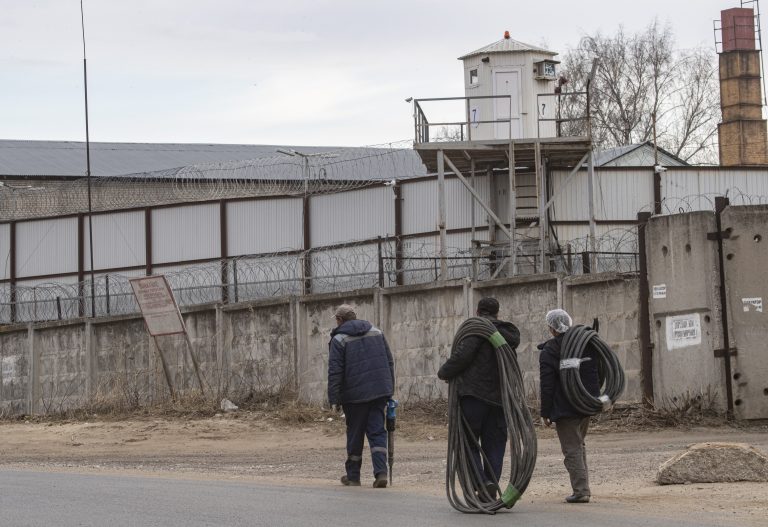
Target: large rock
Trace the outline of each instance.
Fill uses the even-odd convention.
[[[739,443],[713,443],[698,443],[690,446],[687,450],[675,456],[661,465],[657,475],[657,482],[662,485],[668,484],[730,482],[745,481],[764,482],[768,481],[768,458],[750,445]]]

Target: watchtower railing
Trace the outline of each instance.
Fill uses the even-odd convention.
[[[508,101],[511,109],[514,104],[513,96],[502,95],[504,96],[488,96],[427,98],[414,100],[415,143],[420,144],[434,142],[461,142],[474,140],[473,129],[483,125],[493,125],[506,124],[508,136],[512,138],[512,125],[515,120],[510,117],[487,120],[477,118],[479,112],[472,110],[472,101],[491,103],[491,107],[495,109],[495,103],[502,100]],[[447,113],[458,118],[431,122],[427,118],[424,109],[424,103],[448,103],[452,107]]]
[[[588,91],[538,94],[537,99],[538,127],[537,137],[591,137],[590,117],[590,95]]]

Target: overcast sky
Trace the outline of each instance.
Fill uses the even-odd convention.
[[[582,36],[599,30],[611,34],[622,24],[630,32],[646,27],[656,17],[673,28],[679,47],[713,46],[712,22],[722,9],[738,6],[738,0],[548,0],[458,1],[440,0],[85,0],[91,141],[227,143],[356,146],[385,143],[412,138],[411,107],[403,101],[408,97],[463,96],[462,69],[458,56],[500,39],[507,28],[515,39],[563,52],[576,45]],[[0,0],[0,139],[84,140],[82,57],[79,0]]]

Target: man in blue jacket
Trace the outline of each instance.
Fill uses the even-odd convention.
[[[344,303],[335,310],[336,328],[332,329],[329,347],[328,378],[328,402],[336,412],[342,407],[346,417],[347,435],[347,446],[346,475],[341,478],[341,483],[348,486],[360,486],[360,477],[364,440],[366,436],[370,447],[375,480],[373,488],[385,488],[387,484],[387,433],[385,429],[385,411],[387,402],[394,392],[394,363],[392,354],[381,331],[365,320],[358,320],[353,307]]]
[[[539,360],[540,366],[540,388],[541,410],[540,414],[545,425],[550,426],[554,422],[564,458],[564,464],[569,474],[573,494],[564,499],[569,503],[589,503],[591,494],[588,477],[585,443],[590,417],[577,412],[566,397],[561,385],[560,372],[560,356],[563,337],[572,325],[572,318],[561,308],[546,313],[546,322],[553,338],[538,346],[541,351]],[[595,396],[599,395],[600,388],[596,358],[588,348],[583,355],[579,373],[582,383],[589,393]]]

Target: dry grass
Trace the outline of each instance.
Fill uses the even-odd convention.
[[[764,425],[760,423],[727,420],[725,415],[717,411],[716,397],[709,391],[698,393],[687,393],[664,402],[663,406],[647,406],[639,404],[617,404],[612,409],[593,418],[592,429],[597,432],[636,431],[670,428],[712,427],[729,426],[748,427]],[[219,400],[194,392],[173,400],[169,398],[155,403],[138,406],[120,395],[97,397],[83,408],[42,416],[0,416],[0,420],[24,420],[34,422],[91,421],[95,419],[110,421],[130,419],[205,419],[221,413]],[[239,396],[231,395],[229,399],[241,409],[231,414],[232,418],[242,418],[257,421],[263,420],[278,426],[291,427],[322,424],[331,431],[343,429],[343,419],[331,410],[299,401],[295,392],[288,388],[274,391],[244,393]],[[413,440],[443,439],[447,436],[448,404],[446,398],[402,403],[398,409],[398,431],[403,437]],[[532,415],[537,416],[539,408],[535,400],[528,401]]]

